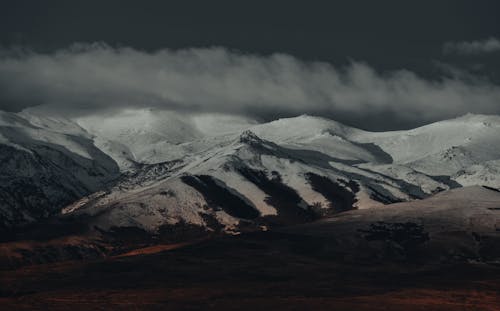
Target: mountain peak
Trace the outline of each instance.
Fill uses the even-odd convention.
[[[250,130],[244,130],[246,131],[242,132],[239,138],[239,141],[242,143],[252,144],[259,143],[259,144],[263,142],[263,140]]]

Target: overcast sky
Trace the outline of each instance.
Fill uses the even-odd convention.
[[[0,14],[0,109],[17,111],[27,106],[49,103],[55,110],[70,114],[94,113],[104,110],[152,106],[174,110],[226,112],[267,119],[304,113],[324,115],[352,125],[375,130],[405,128],[466,113],[500,113],[500,18],[500,1],[355,1],[301,2],[280,1],[259,5],[255,2],[183,1],[182,5],[167,1],[20,1],[3,2]]]

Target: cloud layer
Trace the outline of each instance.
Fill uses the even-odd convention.
[[[478,54],[485,53],[500,52],[500,40],[496,38],[492,37],[487,39],[475,41],[450,42],[445,43],[443,47],[443,52],[449,54],[453,53],[464,54]]]
[[[0,58],[0,110],[20,110],[25,107],[44,104],[56,113],[72,115],[93,114],[133,107],[152,107],[191,112],[222,112],[268,119],[305,113],[326,116],[357,126],[372,129],[401,128],[471,112],[476,113],[500,113],[500,87],[483,80],[476,82],[466,81],[458,77],[448,77],[432,81],[426,80],[407,70],[402,70],[382,75],[364,63],[354,62],[344,68],[336,68],[326,63],[305,63],[289,55],[279,54],[268,56],[247,55],[222,48],[192,49],[176,51],[165,49],[150,53],[127,48],[114,48],[101,44],[75,46],[49,54],[25,53],[4,53]]]

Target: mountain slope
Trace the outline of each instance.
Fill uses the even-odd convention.
[[[46,217],[59,211],[61,207],[85,195],[99,190],[119,174],[118,168],[113,160],[93,145],[91,138],[80,128],[70,121],[59,119],[39,119],[34,120],[17,114],[0,112],[0,226],[8,226],[25,223]]]
[[[349,159],[347,154],[341,160],[318,151],[285,147],[261,138],[248,129],[239,135],[227,135],[209,148],[185,157],[177,161],[147,165],[137,172],[126,177],[108,193],[102,193],[75,203],[64,210],[63,214],[82,215],[92,215],[95,226],[107,231],[115,227],[138,227],[152,233],[166,226],[184,223],[200,226],[210,231],[221,230],[228,232],[238,232],[246,227],[257,228],[307,222],[332,213],[352,209],[358,206],[373,205],[425,197],[426,193],[418,186],[355,167],[351,163],[359,163],[360,159]],[[434,181],[435,190],[447,188],[445,184]],[[377,158],[369,150],[363,150],[366,158]],[[191,143],[206,146],[206,142],[195,142]]]
[[[0,144],[13,159],[4,161],[5,179],[12,180],[9,187],[2,190],[4,218],[34,219],[48,215],[74,200],[62,211],[66,215],[90,215],[92,224],[103,230],[121,227],[135,227],[152,233],[170,226],[198,226],[204,230],[230,232],[303,222],[354,208],[364,209],[391,203],[425,198],[437,192],[466,185],[485,185],[498,188],[500,149],[496,148],[500,142],[500,118],[495,116],[467,115],[456,119],[439,122],[412,130],[378,133],[362,131],[325,118],[302,116],[258,124],[252,120],[227,115],[207,114],[190,115],[148,109],[125,111],[115,115],[79,117],[73,120],[49,117],[33,108],[20,114],[2,113]],[[30,185],[35,193],[44,193],[27,203],[22,195]],[[37,174],[26,174],[15,164]],[[40,214],[32,212],[36,204]],[[13,182],[22,179],[25,184]]]
[[[459,118],[438,122],[408,131],[402,131],[356,135],[352,138],[358,141],[372,142],[391,155],[395,163],[400,164],[430,175],[443,175],[450,176],[470,166],[479,164],[500,158],[500,149],[496,147],[500,142],[500,116],[475,115],[469,114]]]
[[[354,260],[377,261],[392,260],[433,263],[464,261],[486,262],[497,263],[500,258],[500,248],[498,243],[500,239],[500,192],[477,186],[471,186],[443,192],[422,200],[392,204],[377,209],[350,211],[318,222],[281,230],[284,232],[301,234],[319,239],[328,238],[330,244],[335,246],[324,250],[332,252],[328,255]]]

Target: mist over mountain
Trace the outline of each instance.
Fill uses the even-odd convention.
[[[112,47],[103,43],[89,44],[79,44],[49,53],[39,53],[28,51],[11,51],[0,57],[0,110],[18,111],[33,106],[49,114],[67,116],[113,114],[125,109],[146,108],[177,111],[181,113],[202,113],[207,112],[231,114],[268,121],[281,117],[293,117],[304,113],[327,117],[368,130],[383,130],[406,129],[432,122],[459,116],[468,113],[499,114],[500,87],[484,75],[441,63],[436,68],[440,73],[433,78],[425,78],[405,68],[382,73],[363,61],[354,60],[340,68],[325,62],[305,62],[290,55],[279,53],[263,56],[239,52],[220,47],[177,50],[165,49],[147,52],[127,47]]]

